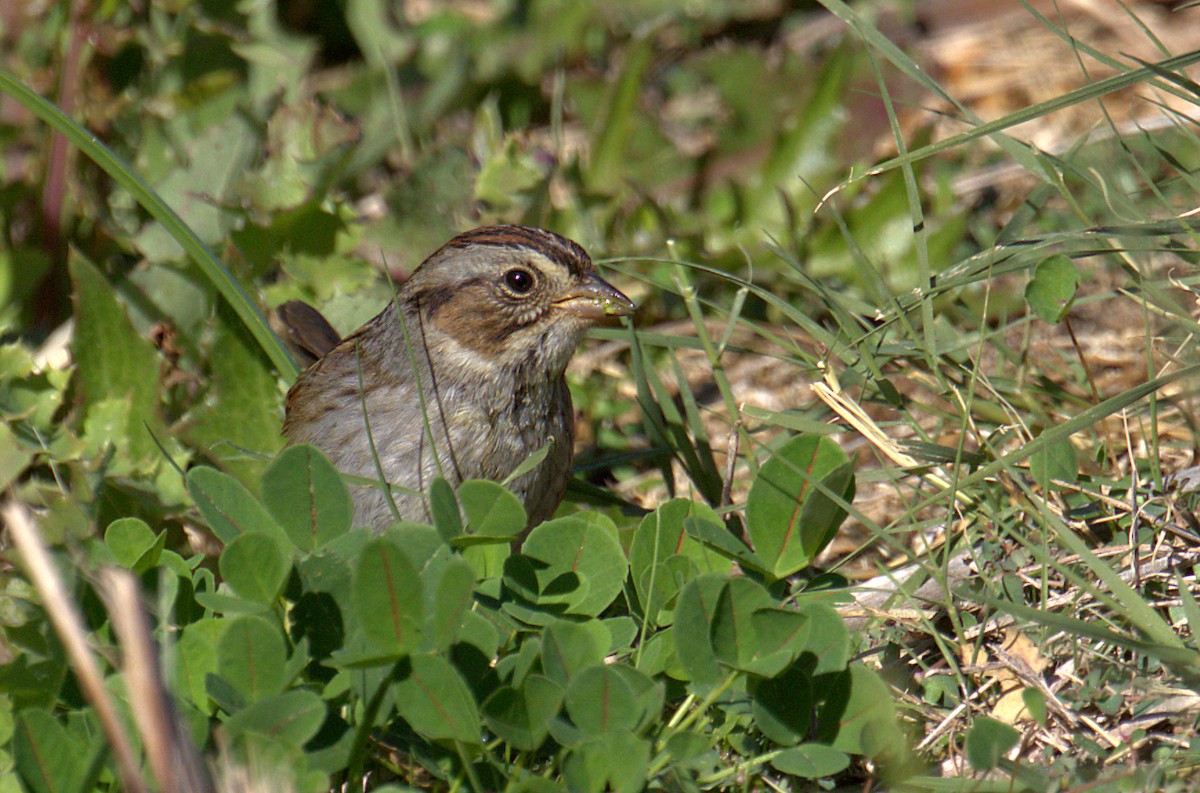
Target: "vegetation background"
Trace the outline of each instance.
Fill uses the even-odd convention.
[[[384,782],[430,787],[833,789],[887,784],[925,790],[1193,790],[1200,762],[1196,582],[1194,338],[1199,85],[1200,9],[1171,2],[843,2],[592,0],[88,3],[0,3],[0,484],[10,523],[24,506],[59,563],[119,703],[125,689],[97,571],[107,563],[135,571],[155,607],[157,638],[175,660],[189,743],[293,770],[297,789]],[[611,599],[594,603],[608,556],[565,584],[502,561],[502,493],[460,494],[465,522],[370,545],[380,558],[419,569],[429,606],[419,646],[379,634],[358,566],[366,540],[322,517],[320,543],[248,541],[202,501],[288,529],[285,479],[303,468],[338,511],[339,485],[320,479],[320,462],[274,460],[289,369],[254,314],[293,298],[316,304],[345,333],[378,311],[396,282],[455,232],[490,221],[541,225],[579,240],[641,307],[636,327],[597,330],[569,371],[579,417],[578,478],[564,531],[618,552]],[[99,727],[16,552],[7,547],[0,571],[0,788],[70,792],[118,785]],[[807,509],[804,552],[790,559],[777,543],[763,477],[795,468],[806,453],[822,471],[779,486]],[[451,728],[380,693],[427,674],[458,694]],[[247,642],[269,632],[283,674],[264,683],[239,664]],[[650,525],[692,543],[677,565],[641,561]],[[706,596],[763,618],[755,636],[729,636]],[[310,626],[330,591],[349,627],[333,639]],[[588,721],[613,690],[622,691],[634,720],[618,725]],[[689,650],[670,628],[691,607],[705,641]],[[805,637],[762,648],[789,613],[803,615]],[[429,593],[465,590],[488,629]],[[340,656],[319,644],[352,636],[353,612],[369,640]],[[499,671],[471,679],[461,647],[477,648]],[[822,687],[887,709],[835,710]],[[593,646],[558,669],[547,647]],[[78,126],[53,121],[32,93],[53,100]],[[732,557],[758,589],[729,582]],[[152,192],[183,221],[164,225]]]

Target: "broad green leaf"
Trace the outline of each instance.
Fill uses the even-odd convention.
[[[267,509],[299,549],[310,552],[350,531],[353,514],[353,504],[347,487],[336,469],[320,451],[310,444],[287,447],[266,470],[262,477],[262,496]]]
[[[588,667],[577,674],[571,681],[566,691],[564,701],[566,710],[575,726],[591,737],[618,730],[632,730],[637,726],[641,712],[634,693],[622,675],[610,666],[601,664]]]
[[[782,578],[806,567],[833,537],[846,514],[838,499],[849,503],[854,493],[853,464],[837,444],[825,436],[800,435],[791,439],[778,449],[761,469],[751,487],[747,502],[746,515],[748,531],[756,553],[776,578]]]
[[[548,735],[548,722],[559,712],[565,694],[560,686],[546,677],[534,674],[526,677],[519,688],[503,686],[496,690],[482,705],[483,717],[489,728],[499,737],[515,748],[522,751],[537,751]]]
[[[86,747],[84,743],[69,733],[50,712],[39,708],[27,708],[18,714],[12,748],[15,765],[24,783],[35,793],[74,793],[78,790],[82,774],[81,761],[85,759]]]
[[[839,614],[829,604],[822,602],[806,602],[802,601],[793,608],[796,612],[804,615],[808,619],[801,651],[815,656],[816,663],[812,673],[817,674],[843,671],[849,662],[851,654],[851,637],[845,622]]]
[[[220,635],[231,619],[204,618],[185,626],[176,648],[175,656],[178,664],[176,675],[182,689],[187,695],[192,705],[202,712],[209,713],[211,708],[205,682],[208,675],[217,673],[218,663],[217,645]]]
[[[542,634],[541,656],[543,672],[553,681],[565,687],[579,671],[602,662],[608,644],[600,641],[597,632],[590,628],[597,623],[580,623],[557,620],[549,625]]]
[[[536,575],[543,596],[550,593],[552,581],[566,574],[576,574],[585,585],[578,588],[578,595],[568,597],[568,613],[585,616],[598,616],[620,593],[628,573],[628,564],[615,532],[596,524],[569,517],[544,522],[532,530],[520,551],[537,565]]]
[[[461,557],[448,554],[438,562],[427,564],[421,572],[421,579],[426,596],[427,620],[425,626],[425,636],[429,650],[446,651],[457,638],[463,621],[463,615],[472,602],[476,578],[472,569]]]
[[[637,793],[645,788],[651,748],[650,742],[626,730],[614,730],[597,736],[572,749],[566,758],[563,768],[563,776],[571,791],[613,791],[617,793]]]
[[[231,739],[246,731],[272,736],[294,746],[302,746],[315,735],[326,717],[326,706],[322,699],[311,691],[299,689],[289,691],[252,704],[236,713],[223,723],[224,734]]]
[[[478,746],[482,740],[482,726],[478,709],[469,688],[456,669],[442,657],[423,654],[410,655],[394,686],[397,705],[400,714],[415,732],[429,740],[452,740]]]
[[[144,572],[156,564],[165,545],[166,533],[162,532],[155,534],[145,522],[136,518],[123,518],[112,522],[105,532],[104,541],[117,563],[139,574]]]
[[[731,561],[706,547],[687,533],[684,522],[688,519],[697,519],[716,526],[721,526],[720,517],[708,506],[685,499],[674,499],[661,506],[643,519],[635,531],[629,552],[631,575],[642,606],[648,616],[658,624],[665,625],[671,623],[674,598],[692,576],[699,573],[713,573],[727,575],[732,569]]]
[[[756,610],[768,608],[775,605],[775,601],[762,586],[746,577],[728,578],[719,594],[711,620],[710,637],[716,658],[725,664],[743,670],[750,669],[759,652],[758,637],[753,625],[752,616]]]
[[[887,687],[875,672],[860,663],[851,663],[844,673],[821,676],[819,695],[824,702],[818,714],[818,733],[823,742],[840,751],[882,759],[897,759],[905,753],[906,738],[900,727],[892,697]]]
[[[738,538],[733,535],[728,528],[721,523],[693,518],[686,518],[683,525],[689,536],[695,539],[706,547],[749,570],[764,572],[768,571],[765,562],[760,558]]]
[[[262,471],[263,463],[240,453],[238,448],[270,456],[284,444],[280,431],[280,393],[275,371],[266,355],[252,337],[246,334],[241,322],[225,304],[221,302],[216,313],[216,334],[209,353],[209,396],[188,418],[186,433],[188,438],[220,461],[220,466],[246,484],[254,482]]]
[[[22,445],[7,424],[0,424],[0,490],[6,490],[9,484],[17,478],[28,466],[33,458],[33,454]]]
[[[991,771],[998,763],[1017,743],[1020,738],[1020,732],[1008,725],[986,716],[977,716],[967,733],[965,749],[968,761],[976,771]]]
[[[1030,470],[1036,482],[1044,491],[1061,488],[1054,484],[1055,480],[1068,483],[1074,483],[1078,477],[1078,466],[1075,448],[1069,438],[1065,438],[1046,445],[1033,454],[1029,459]]]
[[[161,361],[153,345],[135,331],[109,283],[97,268],[73,247],[68,260],[74,288],[75,326],[72,336],[72,357],[75,362],[78,388],[86,411],[107,400],[118,400],[129,406],[113,436],[119,452],[128,454],[127,464],[139,464],[158,454],[150,432],[162,437],[165,433],[160,418],[158,384]]]
[[[711,639],[713,623],[718,601],[724,592],[728,578],[716,575],[705,575],[689,582],[680,595],[671,632],[674,638],[677,656],[682,667],[692,681],[708,684],[716,683],[722,673]]]
[[[475,535],[501,537],[516,536],[526,528],[527,518],[523,505],[515,495],[497,483],[485,480],[467,480],[460,485],[458,492],[466,518],[468,531]]]
[[[197,466],[189,471],[186,477],[187,489],[212,530],[221,541],[227,544],[243,533],[264,533],[280,541],[283,547],[290,543],[287,536],[257,499],[234,477],[207,466]]]
[[[752,709],[755,727],[769,739],[780,746],[791,746],[804,739],[811,731],[813,712],[812,678],[808,670],[797,664],[790,667],[775,677],[759,681],[751,687]]]
[[[1021,693],[1023,703],[1030,716],[1034,722],[1041,726],[1045,726],[1048,714],[1045,694],[1040,690],[1036,688],[1024,688]]]
[[[420,644],[424,615],[423,590],[419,573],[407,555],[391,539],[379,538],[367,544],[361,554],[354,572],[353,587],[354,613],[370,642],[384,653],[396,656],[409,652]]]
[[[780,752],[772,758],[771,765],[780,772],[808,779],[830,777],[843,771],[850,765],[851,759],[846,753],[821,744],[809,743]]]
[[[635,710],[637,721],[633,731],[640,733],[646,728],[658,721],[661,716],[665,698],[665,684],[653,679],[645,673],[625,663],[605,664],[605,668],[610,669],[627,684],[637,703]]]
[[[247,533],[234,538],[221,553],[218,563],[223,580],[241,597],[256,603],[271,604],[278,598],[291,568],[288,560],[273,537],[262,533]]]
[[[428,496],[433,523],[438,532],[447,543],[451,542],[460,536],[463,532],[462,519],[458,501],[452,487],[445,479],[438,477],[431,483]]]
[[[285,682],[286,649],[281,629],[275,624],[259,616],[247,615],[234,618],[229,622],[217,643],[217,674],[227,683],[249,704],[263,700],[281,692]]]
[[[1080,282],[1080,276],[1072,261],[1067,256],[1059,254],[1043,260],[1037,265],[1032,280],[1026,285],[1025,298],[1031,310],[1043,321],[1052,324],[1060,323],[1070,310]]]

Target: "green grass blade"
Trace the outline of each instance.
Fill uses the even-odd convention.
[[[294,381],[298,373],[296,364],[268,326],[266,320],[240,284],[184,221],[118,156],[94,135],[67,116],[58,106],[29,89],[8,72],[0,68],[0,89],[65,137],[83,153],[130,193],[141,206],[163,226],[197,264],[208,279],[225,298],[277,370],[289,382]]]

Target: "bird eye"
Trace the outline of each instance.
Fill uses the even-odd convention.
[[[528,270],[516,268],[505,272],[504,279],[506,284],[510,290],[517,294],[526,294],[534,287],[534,277]]]

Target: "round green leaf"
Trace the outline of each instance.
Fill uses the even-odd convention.
[[[965,747],[967,758],[973,768],[978,771],[989,771],[995,767],[1000,759],[1019,741],[1020,734],[1015,728],[986,716],[981,716],[976,718],[967,734]]]
[[[711,626],[719,597],[724,590],[727,580],[724,576],[706,575],[690,581],[680,594],[671,631],[675,641],[676,654],[681,666],[691,680],[700,683],[716,683],[721,673],[711,638]]]
[[[775,677],[759,681],[752,688],[752,710],[755,725],[768,739],[781,746],[791,746],[806,737],[811,729],[813,714],[813,698],[810,673],[794,665]]]
[[[155,534],[145,522],[136,518],[122,518],[112,522],[105,531],[104,542],[113,555],[116,562],[126,568],[140,573],[154,566],[165,544],[165,531]]]
[[[495,734],[520,751],[536,751],[548,736],[548,722],[559,712],[563,699],[563,689],[546,677],[537,674],[526,677],[520,688],[501,686],[482,704],[483,716],[488,726]]]
[[[418,571],[398,545],[386,538],[378,538],[367,544],[360,555],[355,571],[352,588],[355,615],[361,624],[369,641],[379,649],[390,654],[401,655],[419,646],[424,618],[423,589]]]
[[[607,648],[607,641],[600,641],[599,632],[606,632],[598,622],[577,623],[557,619],[544,630],[541,650],[542,668],[549,677],[559,684],[565,686],[577,672],[602,662]]]
[[[577,576],[581,583],[568,598],[567,611],[572,614],[597,617],[620,593],[628,572],[628,563],[615,533],[600,525],[569,517],[543,522],[531,532],[522,547],[522,554],[532,560],[537,568],[536,575],[543,597],[554,594],[553,582],[561,577]]]
[[[773,606],[776,602],[762,586],[747,578],[732,578],[727,580],[719,594],[712,617],[710,635],[713,650],[717,658],[724,663],[739,669],[748,670],[761,650],[753,623],[752,616],[756,610]]]
[[[468,530],[471,534],[484,536],[505,537],[518,535],[525,529],[528,519],[523,505],[515,495],[496,482],[485,480],[467,480],[459,486],[458,494],[466,517]]]
[[[575,726],[586,734],[595,736],[618,730],[632,730],[638,723],[641,713],[635,694],[623,677],[610,666],[601,664],[589,667],[574,677],[567,689],[565,697],[566,710]]]
[[[777,578],[785,577],[807,566],[832,538],[846,514],[833,495],[848,503],[854,496],[853,465],[845,453],[835,442],[823,436],[797,435],[779,448],[760,470],[749,492],[746,511],[747,526],[756,554]]]
[[[259,616],[238,616],[228,623],[217,644],[217,673],[227,683],[249,704],[280,693],[284,685],[286,650],[281,628]]]
[[[235,478],[213,468],[205,466],[197,466],[188,471],[186,478],[187,489],[212,530],[223,543],[228,543],[243,533],[262,532],[287,542],[287,536],[257,499]]]
[[[314,550],[351,530],[353,507],[348,489],[337,470],[319,450],[307,443],[285,448],[262,475],[262,495],[267,509],[299,550]]]
[[[771,765],[780,772],[808,779],[816,779],[835,775],[846,769],[850,763],[850,757],[845,753],[821,744],[807,743],[779,753],[771,760]]]
[[[1026,287],[1025,298],[1032,311],[1045,322],[1055,324],[1061,321],[1070,309],[1080,282],[1079,274],[1072,261],[1067,256],[1059,254],[1048,258],[1040,262],[1035,269],[1033,278]]]
[[[877,674],[860,663],[851,663],[846,672],[832,677],[833,681],[826,686],[837,689],[823,691],[825,704],[818,715],[818,731],[821,739],[833,748],[849,753],[873,757],[894,757],[905,751],[906,739],[900,727],[891,695],[887,687]]]
[[[673,617],[673,599],[692,576],[701,573],[714,573],[726,575],[732,570],[732,562],[689,536],[685,528],[685,521],[691,517],[719,526],[721,522],[719,517],[709,506],[685,499],[674,499],[661,506],[642,520],[635,532],[629,551],[630,568],[635,588],[645,613],[660,625],[669,625]]]
[[[448,556],[438,564],[427,564],[421,573],[424,588],[431,601],[427,603],[428,615],[425,627],[426,637],[432,644],[432,649],[445,650],[456,640],[462,623],[463,614],[472,602],[476,576],[470,565],[457,556]]]
[[[458,672],[448,661],[439,656],[416,654],[409,657],[394,688],[398,711],[416,733],[429,740],[456,740],[472,745],[480,745],[482,728],[478,709],[467,685]]]
[[[223,580],[240,596],[255,603],[268,604],[273,603],[280,593],[290,570],[290,565],[274,539],[264,534],[245,534],[236,538],[222,551],[218,564]]]
[[[326,708],[322,699],[313,692],[305,690],[292,690],[256,703],[234,714],[223,725],[225,736],[231,738],[246,731],[272,736],[292,746],[300,747],[316,734],[326,717]]]

